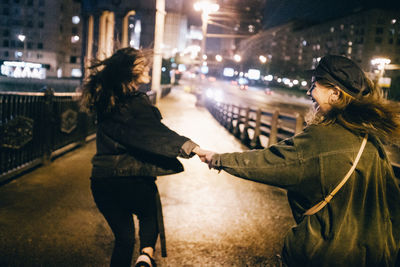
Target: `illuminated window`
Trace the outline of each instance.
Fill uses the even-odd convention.
[[[79,16],[73,16],[72,19],[72,23],[75,24],[79,24],[80,20]]]
[[[78,35],[75,35],[71,37],[71,43],[77,43],[80,39]]]
[[[72,69],[71,72],[71,76],[74,77],[80,77],[82,76],[82,72],[81,69],[80,69],[74,68],[76,69]]]

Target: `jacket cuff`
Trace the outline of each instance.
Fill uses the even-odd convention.
[[[221,155],[219,154],[214,154],[211,160],[211,168],[218,169],[216,170],[221,170],[222,168],[221,159]]]
[[[179,156],[183,158],[190,158],[194,156],[195,154],[196,153],[192,152],[194,148],[198,146],[197,144],[190,140],[187,140],[182,146],[180,150],[180,154]]]

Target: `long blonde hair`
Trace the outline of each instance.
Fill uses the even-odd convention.
[[[327,125],[335,123],[339,123],[351,131],[360,134],[368,133],[368,134],[379,137],[383,141],[393,143],[398,143],[400,139],[400,104],[397,102],[390,101],[384,97],[382,89],[373,83],[370,79],[366,78],[370,91],[367,95],[357,98],[351,96],[342,90],[336,85],[324,79],[316,80],[319,84],[327,88],[335,89],[341,91],[338,100],[330,103],[332,107],[327,113],[320,110],[311,114],[306,120],[308,124],[318,124]]]

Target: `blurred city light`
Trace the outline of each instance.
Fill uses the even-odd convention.
[[[235,72],[233,68],[224,68],[223,73],[224,76],[227,77],[233,77]]]
[[[221,55],[216,55],[215,57],[216,61],[221,62],[223,59]]]
[[[203,1],[199,2],[196,2],[194,5],[194,9],[197,11],[201,11],[206,13],[210,13],[215,12],[219,10],[219,5],[215,3],[212,3],[208,1]]]
[[[378,66],[378,69],[383,70],[385,65],[390,64],[391,60],[387,58],[375,58],[371,60],[371,64],[374,65]]]
[[[260,70],[256,69],[249,69],[248,72],[248,78],[253,80],[257,80],[260,79]]]
[[[79,24],[80,20],[79,16],[73,16],[72,19],[72,23],[75,24]]]
[[[201,73],[206,74],[210,71],[209,70],[208,66],[204,65],[201,67]]]
[[[236,62],[240,62],[242,58],[241,57],[240,55],[236,54],[234,55],[234,59]]]
[[[271,75],[267,75],[263,78],[267,81],[272,81],[273,80],[273,76]]]
[[[77,35],[75,35],[71,37],[71,43],[75,43],[79,41],[80,39],[81,38]]]
[[[25,41],[26,37],[25,35],[21,34],[20,34],[17,36],[20,41],[23,42]]]
[[[266,63],[267,59],[265,56],[261,55],[260,54],[259,59],[261,63]]]

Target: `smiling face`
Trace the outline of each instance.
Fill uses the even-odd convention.
[[[332,109],[332,103],[338,100],[340,93],[339,89],[334,88],[330,88],[323,86],[317,82],[314,82],[310,88],[307,92],[307,96],[308,95],[312,98],[314,105],[314,109],[317,111],[321,110],[321,111],[325,113]]]

